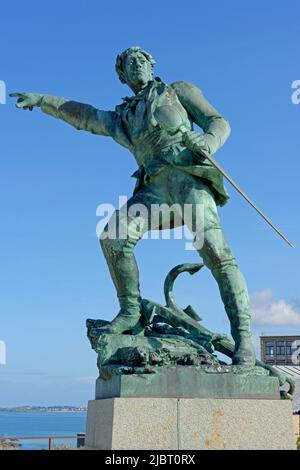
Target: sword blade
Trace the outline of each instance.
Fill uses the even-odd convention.
[[[197,156],[197,153],[201,157],[205,157],[212,163],[214,167],[218,169],[220,172],[243,197],[263,218],[267,222],[285,241],[288,245],[294,248],[294,246],[292,243],[276,225],[258,208],[254,203],[244,192],[226,172],[214,159],[211,155],[204,151],[200,152],[195,152]]]

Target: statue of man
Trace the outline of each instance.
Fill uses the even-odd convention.
[[[153,75],[154,60],[150,54],[138,47],[130,47],[117,56],[116,68],[120,81],[127,84],[135,94],[128,97],[112,111],[104,111],[88,105],[66,99],[42,94],[22,93],[12,93],[19,98],[16,107],[30,110],[39,106],[43,112],[65,121],[80,130],[85,130],[95,134],[112,137],[115,141],[128,149],[134,156],[139,167],[134,174],[137,180],[133,196],[128,200],[127,205],[116,211],[100,237],[100,242],[120,302],[120,312],[106,329],[107,333],[122,333],[129,331],[133,334],[137,333],[141,312],[141,301],[138,269],[133,251],[136,244],[147,230],[170,228],[186,223],[193,233],[197,204],[204,206],[204,218],[201,228],[203,232],[203,242],[197,251],[217,281],[224,306],[230,322],[232,336],[235,342],[235,349],[232,361],[235,365],[254,366],[255,356],[251,337],[249,300],[246,283],[233,254],[224,238],[216,206],[226,204],[228,195],[223,185],[222,175],[211,164],[208,159],[196,157],[202,149],[213,155],[224,143],[230,134],[230,125],[205,98],[197,87],[184,81],[179,81],[169,85]],[[184,211],[170,218],[168,228],[159,217],[155,227],[148,217],[152,206],[161,204],[183,208],[186,203],[192,207],[192,217],[185,221]],[[160,124],[157,111],[166,109],[179,115],[185,130],[179,129],[171,133]],[[112,220],[119,227],[126,228],[126,236],[120,236],[118,231],[109,232]],[[149,210],[136,213],[129,210],[137,204]],[[203,134],[193,131],[193,122],[203,129]]]

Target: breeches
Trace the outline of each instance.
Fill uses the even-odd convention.
[[[211,269],[221,264],[232,263],[234,258],[223,235],[215,201],[212,191],[205,181],[172,167],[167,167],[160,174],[156,176],[145,186],[129,199],[126,205],[119,210],[115,211],[100,237],[102,247],[110,244],[110,249],[121,253],[126,256],[130,254],[138,240],[142,238],[145,232],[153,230],[171,229],[185,224],[194,236],[194,246],[202,257],[205,265]]]
[[[134,311],[140,308],[139,274],[133,251],[136,244],[148,230],[159,230],[186,225],[194,236],[194,246],[206,265],[211,271],[218,284],[224,306],[231,323],[231,329],[233,337],[238,329],[250,332],[249,320],[250,316],[248,293],[245,281],[238,267],[235,259],[223,235],[215,201],[212,191],[205,181],[172,167],[167,167],[157,175],[128,200],[127,205],[115,211],[100,237],[100,241],[119,299],[121,308]]]

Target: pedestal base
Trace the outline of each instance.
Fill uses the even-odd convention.
[[[162,368],[153,374],[118,374],[113,372],[113,369],[107,369],[105,379],[99,377],[96,382],[96,392],[95,396],[96,400],[104,398],[134,397],[169,398],[233,398],[238,399],[242,398],[280,400],[279,382],[277,378],[266,375],[255,375],[256,369],[268,373],[261,368],[255,368],[252,374],[239,374],[234,372],[234,366],[217,366],[215,370],[208,371],[206,367],[186,366],[177,366]],[[221,372],[216,372],[218,367]]]
[[[86,448],[104,450],[160,450],[251,449],[290,449],[295,450],[296,446],[292,422],[292,409],[291,402],[287,400],[230,399],[182,398],[115,398],[89,401],[86,438]]]

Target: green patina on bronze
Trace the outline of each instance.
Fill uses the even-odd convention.
[[[123,103],[117,106],[114,111],[103,111],[89,105],[45,94],[14,93],[10,96],[18,96],[17,107],[30,110],[39,106],[43,112],[65,121],[80,130],[85,130],[95,134],[112,137],[117,143],[125,147],[134,155],[138,168],[134,175],[137,180],[133,195],[125,206],[111,216],[118,228],[134,204],[142,204],[149,209],[154,204],[178,204],[182,209],[186,203],[194,207],[201,203],[204,207],[204,241],[197,251],[216,280],[224,306],[230,322],[233,341],[222,335],[214,335],[199,324],[199,318],[190,305],[184,311],[176,305],[172,292],[172,284],[179,273],[184,271],[195,272],[203,265],[184,266],[170,273],[166,281],[165,292],[167,305],[164,307],[154,302],[141,299],[138,268],[132,251],[145,232],[148,220],[131,214],[126,219],[128,235],[125,239],[111,237],[108,224],[99,239],[119,298],[120,312],[112,322],[88,321],[89,337],[95,350],[99,353],[98,364],[102,373],[112,367],[123,373],[143,373],[162,366],[167,367],[182,364],[197,366],[226,366],[218,361],[212,351],[220,351],[228,355],[239,372],[249,373],[250,369],[258,369],[251,338],[249,297],[245,280],[238,267],[236,260],[223,235],[217,208],[227,203],[228,195],[223,185],[223,177],[207,158],[199,158],[199,153],[214,154],[224,144],[230,133],[230,127],[227,121],[208,101],[196,86],[183,81],[178,81],[169,85],[153,75],[154,60],[151,55],[138,47],[128,49],[117,57],[116,70],[121,81],[131,88],[135,95],[123,99]],[[191,220],[180,219],[180,224],[190,224],[194,228],[195,216],[193,211]],[[203,130],[203,135],[193,130],[194,123]],[[178,220],[171,219],[170,229],[178,225]],[[169,124],[180,120],[180,127]],[[164,227],[159,224],[155,227],[158,231]],[[277,375],[274,370],[268,371],[272,375]]]
[[[279,384],[277,377],[270,377],[266,371],[254,369],[252,374],[235,374],[230,367],[221,366],[213,372],[208,371],[208,369],[201,366],[187,366],[178,365],[171,366],[154,374],[116,374],[112,368],[108,371],[107,375],[101,376],[97,379],[96,386],[96,399],[123,397],[146,397],[169,398],[208,398],[269,399],[280,399]]]
[[[167,275],[164,286],[166,306],[143,298],[141,303],[142,307],[141,326],[139,334],[106,334],[104,328],[110,323],[104,320],[87,319],[87,333],[93,349],[97,352],[99,373],[96,390],[96,398],[104,398],[116,396],[154,396],[207,397],[273,399],[279,398],[286,399],[291,398],[295,390],[295,384],[289,375],[283,373],[271,366],[256,360],[255,366],[235,365],[230,366],[218,358],[214,353],[219,352],[230,358],[234,355],[235,345],[231,338],[225,335],[211,332],[200,323],[202,319],[190,304],[184,310],[176,303],[173,292],[174,281],[180,273],[187,272],[193,275],[203,268],[203,264],[184,264],[174,267]],[[158,374],[157,378],[146,378],[149,375]],[[130,375],[131,379],[121,379],[125,375]]]

